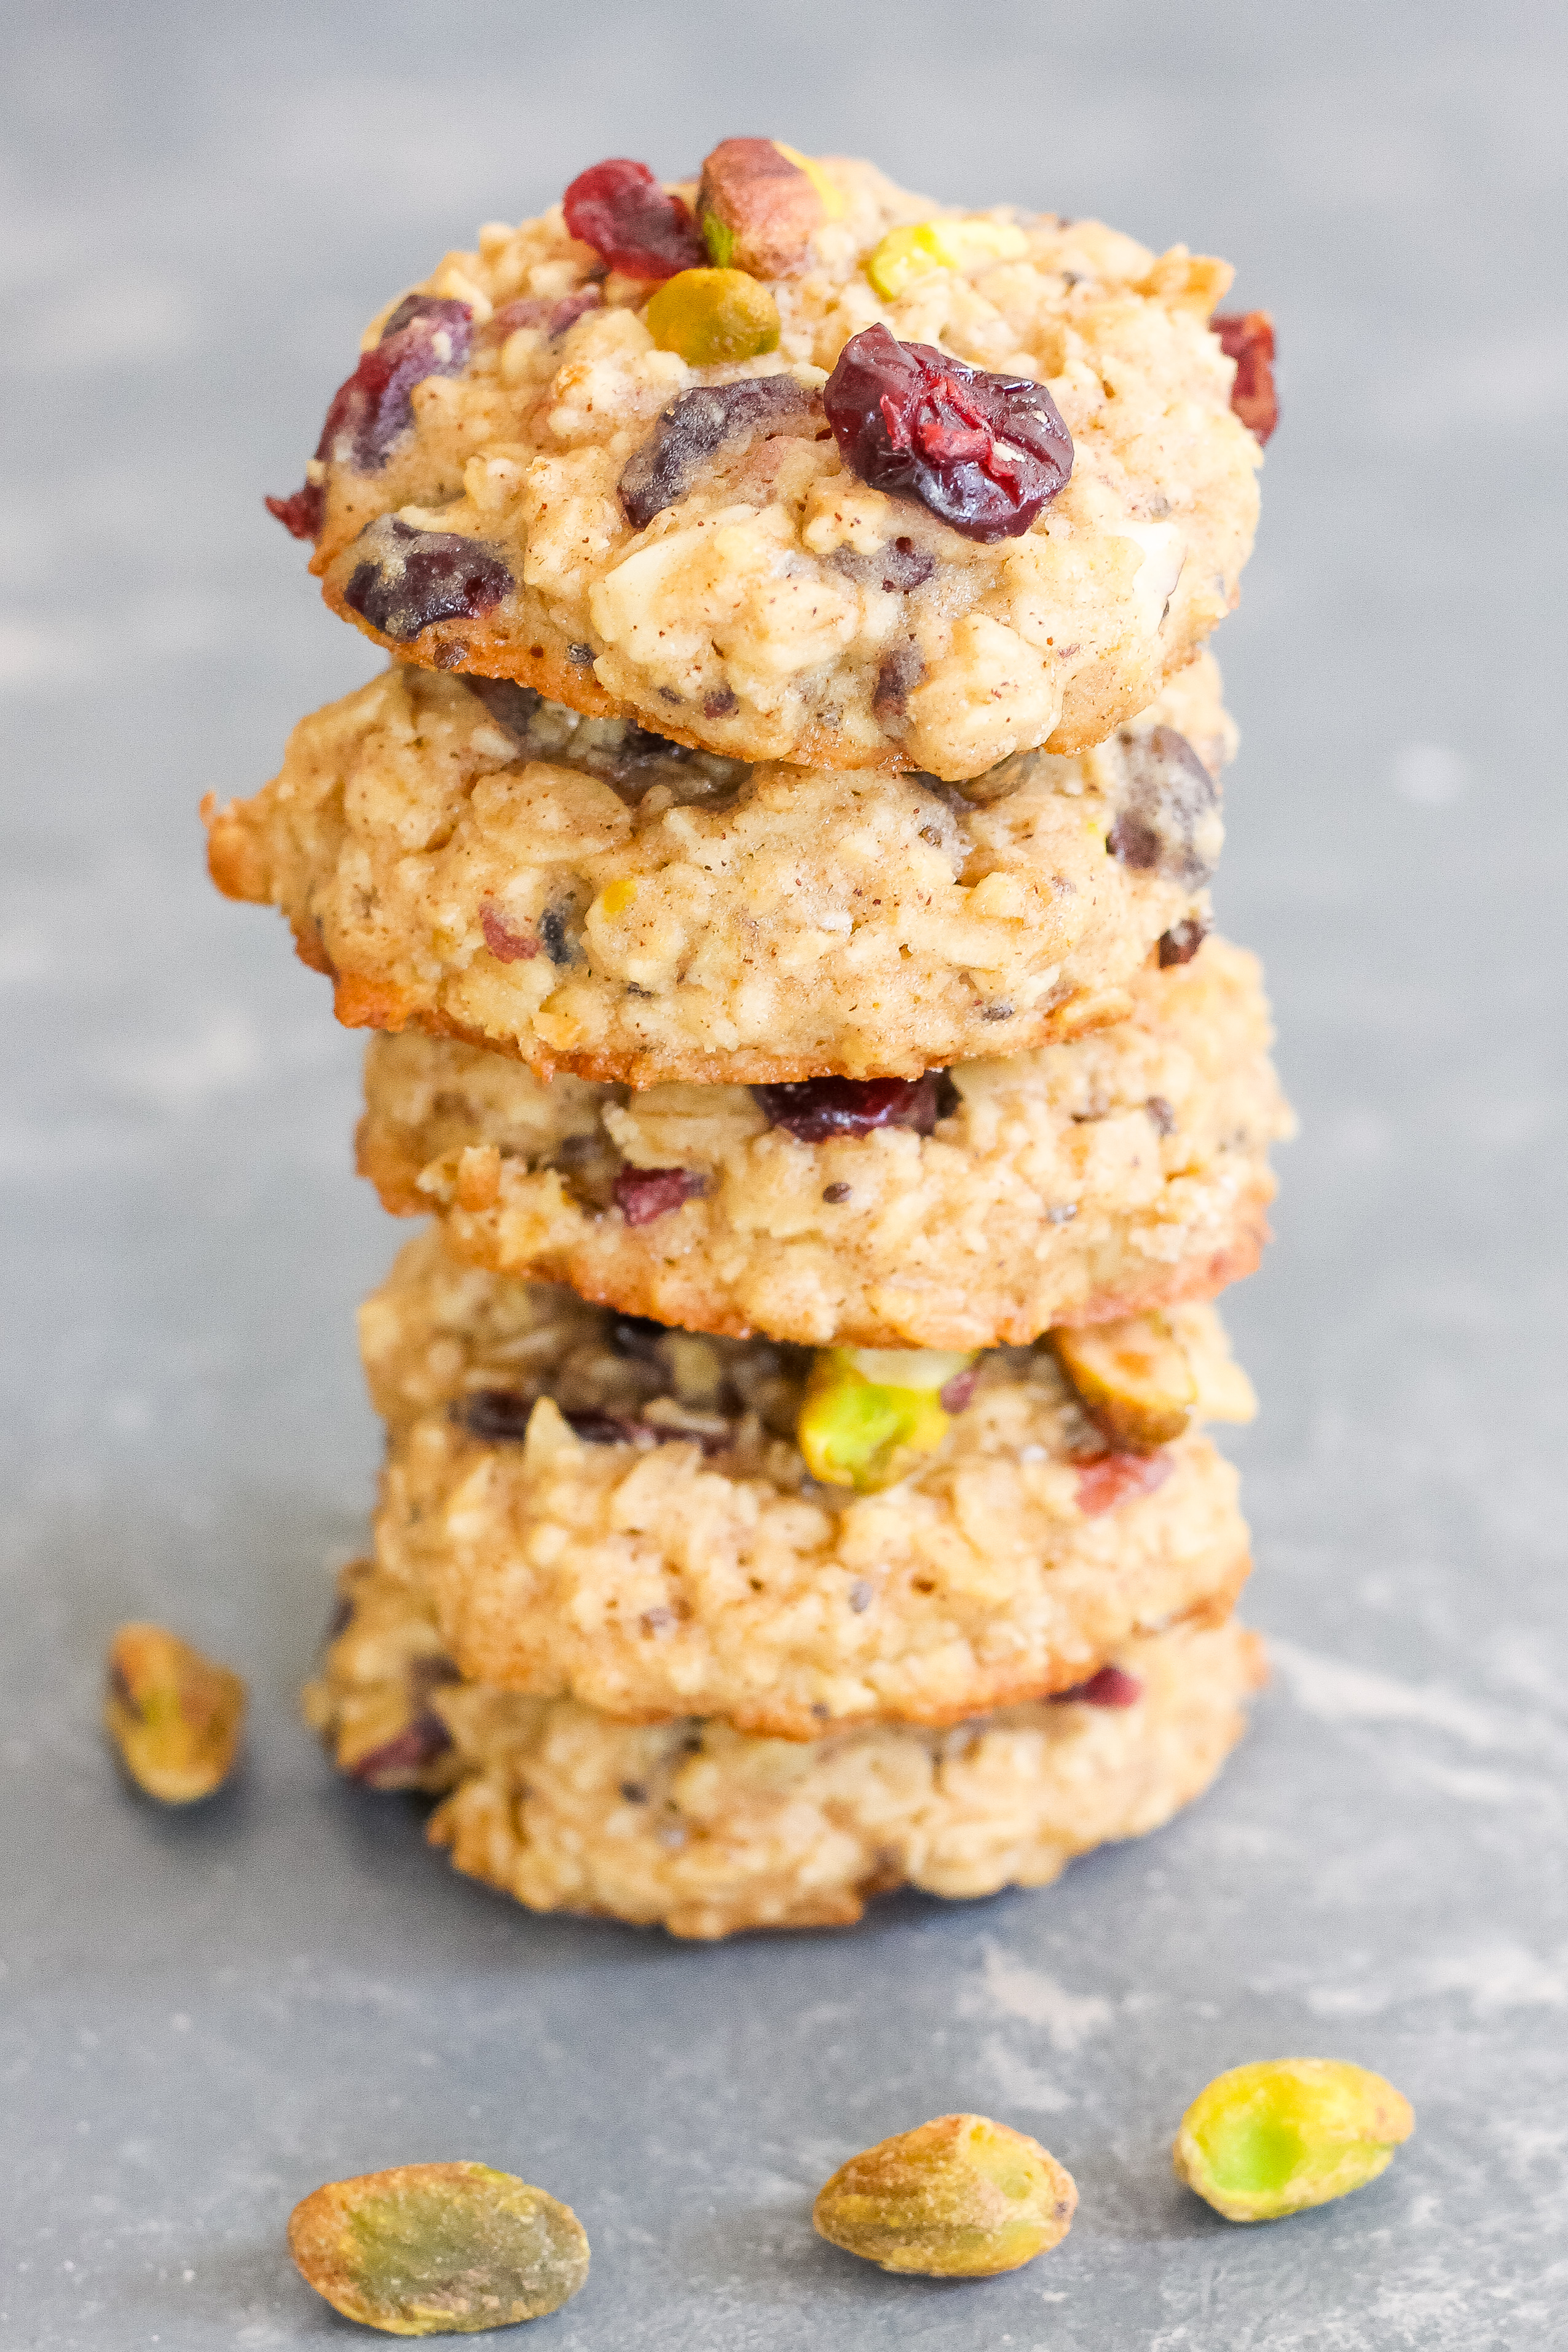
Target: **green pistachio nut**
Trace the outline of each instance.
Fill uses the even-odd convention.
[[[1409,2104],[1385,2078],[1352,2063],[1316,2059],[1289,2059],[1243,2065],[1220,2074],[1202,2091],[1183,2117],[1172,2153],[1177,2176],[1227,2219],[1242,2222],[1274,2220],[1338,2199],[1375,2180],[1415,2127]]]
[[[701,215],[699,225],[709,258],[715,269],[724,270],[733,267],[737,238],[734,229],[715,212],[706,210]]]
[[[940,269],[958,269],[1018,257],[1028,250],[1028,237],[1016,226],[982,219],[947,221],[935,220],[904,226],[887,232],[862,265],[874,289],[886,300],[895,299],[913,284]]]
[[[1017,2269],[1065,2238],[1078,2200],[1075,2184],[1064,2168],[1035,2139],[983,2116],[963,2114],[943,2116],[866,2149],[841,2167],[822,2188],[813,2207],[813,2226],[828,2241],[891,2272],[941,2277],[985,2277]]]
[[[186,1804],[207,1797],[222,1785],[237,1760],[246,1705],[246,1685],[239,1676],[202,1654],[164,1627],[144,1622],[121,1625],[110,1646],[103,1723],[129,1775],[144,1792],[165,1804]]]
[[[741,362],[775,350],[780,338],[778,306],[767,287],[743,270],[725,267],[683,270],[666,280],[649,299],[643,318],[657,348],[674,352],[692,366],[706,366]]]
[[[931,1350],[830,1349],[819,1352],[813,1363],[797,1427],[797,1439],[811,1475],[821,1483],[873,1493],[896,1482],[940,1447],[952,1418],[939,1392],[973,1363],[972,1355]]]
[[[587,2238],[571,2209],[517,2177],[472,2161],[407,2166],[323,2186],[296,2206],[288,2225],[289,2250],[303,2278],[342,2315],[382,2331],[406,2336],[478,2332],[544,2316],[563,2305],[587,2280],[590,2252]]]

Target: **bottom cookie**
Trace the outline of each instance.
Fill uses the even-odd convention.
[[[361,1561],[344,1572],[339,1630],[304,1707],[342,1771],[373,1787],[446,1791],[427,1832],[461,1869],[540,1911],[561,1910],[664,1927],[679,1937],[716,1938],[744,1928],[852,1925],[871,1896],[905,1884],[948,1897],[1049,1884],[1077,1853],[1156,1828],[1207,1788],[1244,1727],[1244,1701],[1265,1679],[1261,1643],[1238,1624],[1187,1626],[1132,1641],[1077,1694],[998,1711],[945,1731],[877,1723],[808,1743],[756,1738],[700,1717],[641,1727],[616,1722],[570,1699],[540,1700],[458,1680],[415,1590]]]

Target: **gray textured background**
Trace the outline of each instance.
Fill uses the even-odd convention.
[[[521,2170],[573,2201],[594,2240],[591,2284],[538,2341],[582,2352],[869,2347],[1491,2352],[1568,2333],[1563,1438],[1563,16],[1544,6],[826,5],[638,8],[144,5],[0,10],[6,139],[0,699],[6,772],[4,929],[4,1878],[0,1921],[0,2345],[56,2352],[349,2342],[282,2254],[288,2208],[322,2179],[407,2159],[473,2154]],[[376,656],[325,612],[259,493],[293,488],[365,316],[486,217],[529,213],[604,152],[688,168],[720,134],[754,130],[863,152],[943,197],[1045,204],[1234,257],[1239,299],[1278,313],[1286,403],[1244,608],[1218,641],[1242,725],[1221,916],[1267,954],[1303,1139],[1287,1154],[1277,1249],[1230,1318],[1266,1407],[1240,1445],[1260,1569],[1249,1600],[1281,1669],[1220,1790],[1165,1835],[1078,1866],[1058,1891],[965,1907],[897,1899],[859,1933],[706,1948],[524,1914],[454,1878],[405,1805],[336,1786],[292,1712],[337,1560],[359,1539],[377,1450],[354,1360],[351,1313],[396,1238],[348,1166],[358,1053],[272,917],[222,906],[203,879],[194,802],[263,781],[297,715],[368,676]],[[973,2105],[1040,2133],[1079,2178],[1081,2217],[1061,2252],[984,2288],[894,2283],[818,2243],[805,2223],[810,2191],[850,2149],[934,2113]],[[1272,2231],[1229,2230],[1170,2181],[1165,2151],[1185,2101],[1223,2064],[1310,2049],[1385,2069],[1417,2105],[1419,2137],[1373,2190]],[[130,1613],[168,1616],[252,1676],[255,1738],[244,1782],[191,1818],[162,1817],[120,1790],[95,1728],[103,1640]]]

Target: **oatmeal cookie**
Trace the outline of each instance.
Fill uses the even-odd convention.
[[[1259,444],[1230,408],[1236,366],[1208,323],[1232,271],[1176,246],[1161,257],[1103,225],[994,210],[968,215],[899,190],[864,162],[793,159],[810,229],[779,174],[707,242],[731,266],[707,270],[689,217],[655,254],[634,249],[582,203],[510,227],[494,224],[370,324],[358,369],[335,399],[304,488],[273,509],[307,538],[329,605],[406,661],[514,678],[589,714],[632,713],[678,740],[735,757],[834,768],[922,768],[950,780],[973,776],[1023,748],[1081,751],[1145,704],[1233,604],[1256,523]],[[640,201],[671,206],[646,173]]]
[[[1184,965],[1139,972],[1128,1018],[1081,1040],[912,1080],[819,1081],[790,1088],[655,1087],[640,1093],[563,1076],[544,1083],[507,1056],[413,1034],[375,1038],[367,1054],[358,1162],[393,1214],[439,1212],[455,1255],[505,1275],[568,1282],[587,1298],[694,1330],[860,1347],[961,1349],[1027,1342],[1052,1325],[1102,1321],[1214,1293],[1256,1266],[1273,1188],[1267,1147],[1292,1128],[1267,1053],[1271,1032],[1256,959],[1213,937]]]
[[[422,1595],[362,1561],[344,1573],[340,1631],[304,1706],[340,1769],[370,1785],[450,1791],[429,1824],[431,1841],[449,1848],[455,1866],[540,1911],[563,1910],[664,1926],[679,1937],[715,1938],[744,1928],[853,1925],[869,1897],[905,1883],[955,1899],[1051,1883],[1076,1853],[1156,1828],[1207,1788],[1244,1728],[1244,1704],[1264,1678],[1261,1644],[1235,1623],[1176,1629],[1124,1643],[1112,1672],[1080,1694],[1004,1709],[945,1732],[880,1723],[797,1744],[752,1736],[694,1717],[649,1727],[618,1723],[570,1699],[539,1700],[456,1677]],[[389,1729],[410,1760],[387,1761]]]
[[[429,1593],[444,1646],[465,1675],[539,1696],[570,1695],[609,1715],[637,1721],[696,1711],[768,1736],[810,1739],[826,1725],[878,1717],[939,1724],[1078,1683],[1134,1633],[1228,1612],[1249,1568],[1235,1473],[1195,1426],[1145,1455],[1110,1451],[1046,1343],[982,1355],[937,1450],[883,1493],[853,1493],[810,1479],[794,1435],[810,1362],[805,1350],[766,1341],[700,1338],[594,1307],[564,1289],[511,1282],[455,1264],[432,1232],[412,1241],[361,1314],[361,1338],[372,1400],[392,1431],[375,1528],[382,1569]],[[1193,1417],[1249,1418],[1252,1399],[1210,1307],[1189,1305],[1169,1316],[1197,1390]]]
[[[348,1025],[423,1030],[513,1054],[538,1070],[633,1084],[788,1082],[825,1073],[915,1075],[953,1061],[1020,1052],[1124,1016],[1134,975],[1152,954],[1184,953],[1207,918],[1204,888],[1223,839],[1215,777],[1234,740],[1213,664],[1202,658],[1105,745],[1071,759],[1028,752],[962,790],[919,779],[726,763],[612,721],[583,720],[513,686],[396,668],[296,728],[280,774],[249,803],[204,806],[212,875],[228,896],[282,907],[305,961],[335,976],[337,1016]]]

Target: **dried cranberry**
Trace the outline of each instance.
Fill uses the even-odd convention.
[[[347,1769],[350,1778],[373,1789],[395,1788],[428,1766],[454,1744],[447,1727],[436,1713],[427,1710],[417,1715],[402,1731],[360,1758]]]
[[[581,316],[602,305],[602,292],[598,285],[587,285],[564,297],[530,296],[518,299],[496,310],[480,333],[486,343],[502,342],[514,331],[522,328],[541,328],[550,340],[560,335]]]
[[[481,908],[480,922],[486,947],[498,961],[507,963],[520,960],[533,960],[539,953],[539,940],[513,924],[493,903],[486,901]]]
[[[284,498],[267,496],[264,501],[267,510],[297,539],[314,541],[321,530],[325,508],[325,489],[323,485],[308,482],[299,490]]]
[[[609,159],[587,169],[570,184],[562,200],[566,226],[571,236],[591,246],[611,268],[639,279],[664,279],[682,270],[704,266],[708,257],[689,209],[682,200],[667,194],[646,165],[626,159]]]
[[[1078,1507],[1088,1516],[1098,1516],[1132,1498],[1150,1495],[1166,1482],[1175,1466],[1167,1452],[1148,1454],[1108,1453],[1081,1465],[1077,1483]]]
[[[452,299],[416,294],[405,298],[389,317],[376,345],[363,354],[354,373],[340,387],[329,405],[316,455],[317,460],[344,465],[362,473],[383,468],[393,444],[413,423],[412,392],[416,384],[433,374],[458,374],[468,359],[472,340],[471,306]],[[315,539],[321,526],[325,492],[310,483],[287,499],[267,499],[267,507],[295,537]]]
[[[706,1455],[725,1450],[728,1443],[728,1433],[662,1423],[653,1423],[597,1411],[567,1412],[564,1416],[574,1434],[582,1442],[591,1444],[681,1443],[696,1444]]]
[[[400,642],[411,640],[434,622],[455,618],[473,618],[497,605],[513,586],[512,573],[498,554],[482,542],[460,534],[416,530],[395,516],[381,516],[362,531],[357,543],[364,551],[344,592],[344,602],[384,635]]]
[[[1157,944],[1158,961],[1162,969],[1183,965],[1190,961],[1197,953],[1207,935],[1207,925],[1196,918],[1185,918],[1161,935]]]
[[[1218,314],[1209,321],[1225,354],[1237,362],[1230,404],[1233,412],[1261,445],[1266,444],[1278,424],[1279,406],[1273,375],[1275,343],[1271,318],[1267,312],[1255,311],[1243,314]]]
[[[884,729],[904,719],[909,693],[919,684],[925,673],[924,658],[915,644],[908,643],[894,648],[879,666],[873,696],[873,714]]]
[[[467,362],[472,340],[472,310],[466,303],[446,298],[411,296],[391,316],[377,344],[363,354],[353,374],[340,387],[329,406],[316,457],[364,472],[382,469],[393,444],[413,423],[413,389],[428,376],[458,374]]]
[[[662,1344],[669,1336],[669,1328],[652,1318],[628,1315],[614,1317],[610,1328],[610,1339],[614,1351],[632,1360],[664,1368],[664,1360],[660,1351]]]
[[[625,1166],[616,1174],[614,1199],[628,1226],[642,1226],[679,1208],[687,1200],[700,1195],[705,1189],[704,1179],[685,1169],[648,1169]]]
[[[938,1391],[939,1401],[945,1411],[951,1414],[956,1414],[964,1411],[971,1402],[978,1381],[978,1368],[971,1367],[956,1375]]]
[[[544,699],[538,691],[507,678],[495,678],[469,676],[462,682],[483,704],[489,718],[521,745],[528,741],[534,719]]]
[[[635,449],[619,478],[621,501],[633,527],[641,530],[657,513],[685,497],[700,467],[724,447],[757,432],[779,431],[811,414],[812,398],[791,375],[777,374],[714,386],[697,387],[678,395],[659,414],[653,434]]]
[[[821,395],[843,461],[860,478],[885,492],[913,496],[965,536],[985,542],[1022,534],[1070,479],[1073,457],[1071,437],[1044,385],[977,370],[928,344],[899,342],[880,322],[850,338]]]
[[[904,535],[870,555],[849,548],[840,548],[832,559],[836,568],[862,584],[875,584],[889,593],[907,593],[930,577],[935,568],[935,557]]]
[[[836,1137],[852,1138],[888,1126],[912,1129],[922,1136],[931,1134],[938,1116],[938,1073],[929,1072],[912,1081],[890,1077],[862,1080],[836,1076],[754,1086],[751,1090],[773,1127],[780,1127],[801,1142],[816,1143]]]
[[[1169,726],[1160,725],[1124,741],[1126,781],[1116,817],[1106,838],[1109,852],[1130,868],[1153,871],[1188,888],[1199,888],[1212,875],[1223,838],[1218,816],[1220,796],[1212,778],[1185,738]]]
[[[1055,1704],[1079,1703],[1099,1707],[1125,1708],[1137,1704],[1143,1696],[1144,1686],[1141,1681],[1115,1664],[1106,1664],[1084,1682],[1053,1695]]]
[[[470,1392],[452,1406],[452,1418],[471,1435],[486,1443],[517,1443],[525,1439],[536,1399],[531,1395],[506,1389],[485,1389]]]

